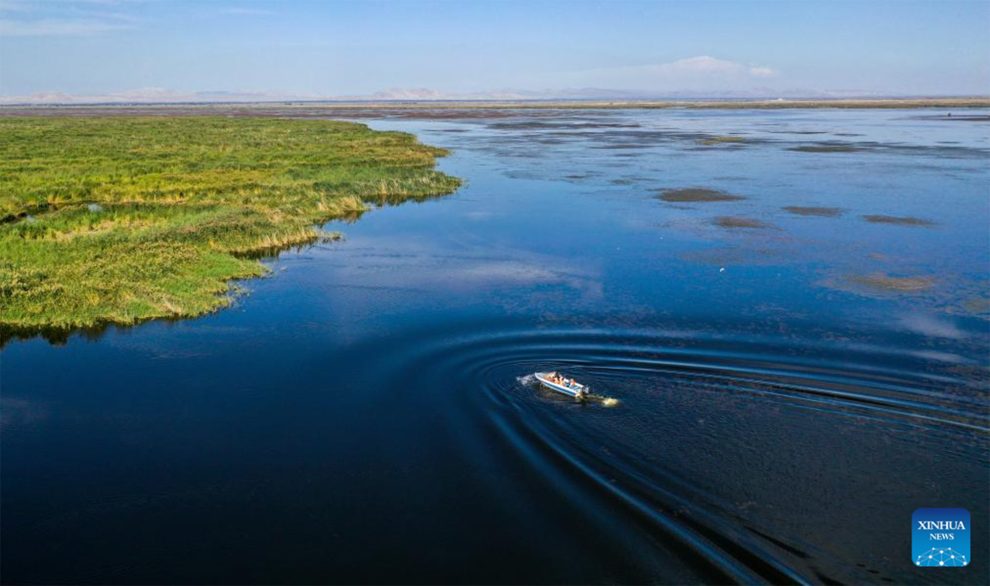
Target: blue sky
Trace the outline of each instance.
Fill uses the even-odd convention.
[[[990,1],[733,1],[491,2],[447,1],[336,2],[221,0],[190,2],[157,0],[0,0],[0,96],[23,96],[52,93],[81,96],[178,97],[204,92],[254,93],[280,97],[383,96],[435,96],[570,95],[594,88],[653,95],[689,93],[701,95],[746,94],[990,94]]]

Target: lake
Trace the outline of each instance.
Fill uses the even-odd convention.
[[[267,261],[273,275],[244,283],[234,306],[203,318],[74,335],[55,345],[41,338],[10,341],[2,351],[2,566],[6,583],[575,583],[716,582],[987,583],[990,578],[990,419],[990,124],[987,111],[860,110],[550,110],[347,113],[379,129],[403,130],[454,152],[439,167],[466,182],[452,197],[372,210],[356,221],[330,223],[345,239],[289,251]],[[972,561],[967,568],[915,568],[911,559],[911,514],[921,507],[963,507],[973,515]],[[530,374],[552,368],[576,378],[619,404],[578,403],[537,389]]]

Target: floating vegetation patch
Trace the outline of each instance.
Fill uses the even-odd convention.
[[[734,266],[780,266],[788,264],[794,260],[793,252],[787,248],[773,246],[766,242],[762,242],[755,246],[750,241],[746,246],[728,245],[698,250],[685,251],[678,256],[688,262],[706,265],[719,269]],[[754,232],[759,235],[763,232]]]
[[[757,219],[737,216],[719,216],[712,222],[719,227],[733,229],[759,229],[772,227],[770,225]]]
[[[744,137],[727,135],[717,135],[699,140],[699,144],[707,146],[730,145],[736,145],[743,144],[747,141]]]
[[[727,193],[719,190],[704,188],[680,188],[661,190],[659,197],[662,201],[674,203],[714,202],[735,201],[746,199],[744,197]]]
[[[953,115],[950,113],[937,115],[920,115],[908,117],[909,119],[918,120],[938,121],[959,122],[990,122],[990,115],[972,114],[959,114]]]
[[[928,145],[894,143],[890,142],[867,141],[852,142],[822,142],[791,147],[787,150],[802,152],[819,153],[847,153],[864,151],[903,155],[913,155],[923,157],[962,159],[986,159],[990,154],[990,149],[965,146]]]
[[[712,139],[713,135],[701,132],[692,132],[680,130],[608,129],[589,132],[569,132],[569,136],[574,139],[583,139],[596,144],[592,148],[606,149],[619,148],[629,149],[636,148],[649,148],[664,145],[674,144],[681,145],[697,145],[703,141]],[[745,143],[764,142],[766,140],[755,139],[747,139]]]
[[[849,281],[855,284],[865,286],[873,289],[886,291],[910,293],[924,291],[931,288],[935,283],[934,278],[925,276],[897,277],[882,273],[875,273],[868,275],[859,275],[848,277]]]
[[[932,221],[920,218],[908,216],[871,215],[864,215],[863,217],[867,222],[881,224],[889,224],[905,226],[928,227],[936,225]]]
[[[514,112],[507,110],[475,109],[455,109],[440,107],[411,109],[399,107],[393,107],[384,109],[340,108],[322,112],[317,108],[313,109],[314,115],[322,117],[339,117],[344,114],[348,114],[352,117],[364,119],[382,117],[392,117],[421,120],[482,120],[496,118],[508,118],[514,116]]]
[[[785,206],[782,209],[792,214],[803,216],[828,217],[839,217],[843,212],[842,208],[828,207],[802,206]]]
[[[488,128],[499,130],[577,130],[600,129],[629,128],[639,128],[640,124],[630,123],[588,121],[578,122],[556,121],[528,121],[510,122],[498,122],[489,124]]]
[[[986,314],[990,313],[990,298],[984,297],[972,297],[966,299],[962,302],[962,306],[967,312],[975,314]]]
[[[847,144],[823,143],[811,145],[803,145],[790,148],[789,150],[800,152],[819,153],[846,153],[857,152],[863,150],[863,148]]]

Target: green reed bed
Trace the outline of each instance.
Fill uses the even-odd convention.
[[[91,327],[106,323],[131,323],[149,318],[195,316],[230,303],[230,280],[263,275],[267,268],[247,255],[310,242],[323,237],[318,225],[327,220],[359,214],[370,204],[390,204],[444,195],[458,188],[459,180],[434,170],[436,158],[447,154],[444,150],[420,144],[410,134],[373,131],[360,124],[329,121],[249,118],[155,117],[59,118],[0,118],[0,328],[10,331],[52,328]]]

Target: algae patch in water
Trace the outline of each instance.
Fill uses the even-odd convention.
[[[739,228],[748,229],[759,229],[772,227],[768,224],[756,219],[737,216],[722,216],[716,218],[713,223],[719,227],[733,229]]]
[[[706,146],[711,146],[739,144],[744,144],[747,140],[740,136],[732,136],[728,135],[724,136],[720,135],[716,136],[710,137],[699,140],[699,144]]]
[[[679,189],[670,189],[662,190],[659,197],[662,201],[676,203],[712,202],[737,201],[745,199],[744,197],[731,194],[719,190],[704,188],[681,188]]]
[[[817,153],[846,153],[857,152],[863,149],[852,145],[844,144],[837,144],[819,143],[821,144],[805,145],[790,148],[789,150],[800,152]]]
[[[874,273],[869,275],[860,275],[849,277],[849,281],[856,284],[866,286],[873,289],[906,293],[923,291],[929,289],[934,285],[935,281],[932,277],[923,276],[903,277],[896,277],[881,273]]]
[[[786,206],[781,208],[792,214],[803,216],[828,217],[839,217],[843,212],[842,208],[828,207]]]
[[[961,304],[964,310],[970,313],[977,314],[983,314],[990,313],[990,298],[982,297],[973,297],[965,300]]]
[[[866,221],[871,223],[888,224],[907,226],[928,227],[936,225],[932,221],[920,218],[907,216],[871,215],[864,215],[863,217]]]

